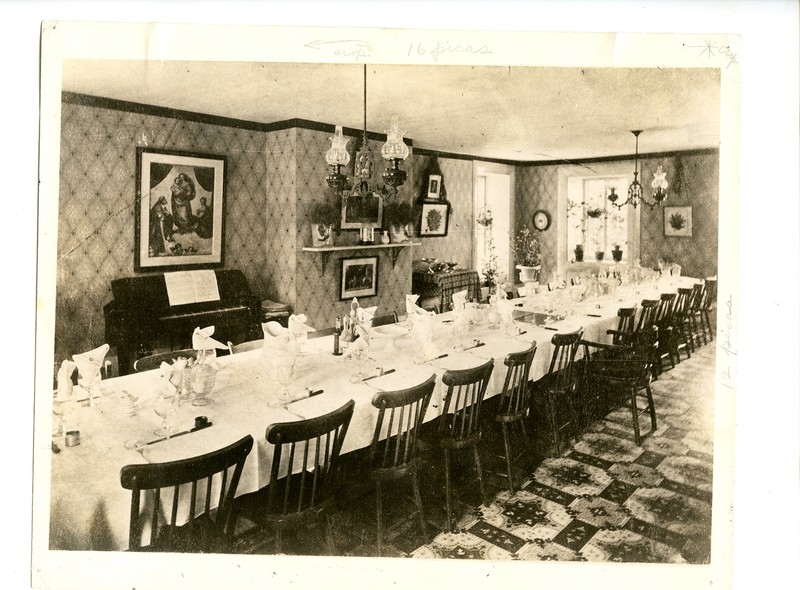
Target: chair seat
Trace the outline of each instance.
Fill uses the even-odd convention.
[[[477,431],[467,436],[460,438],[449,438],[447,437],[439,438],[437,442],[440,448],[447,449],[460,449],[476,445],[481,441],[481,431]]]

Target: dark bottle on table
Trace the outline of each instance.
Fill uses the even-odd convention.
[[[334,334],[333,355],[340,356],[342,353],[340,346],[340,334],[342,329],[340,316],[336,316],[336,321]]]

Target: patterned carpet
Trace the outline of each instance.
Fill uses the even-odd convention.
[[[628,409],[616,409],[592,424],[561,456],[547,457],[549,444],[534,435],[534,451],[527,459],[513,495],[508,492],[501,457],[502,443],[496,433],[487,431],[483,455],[492,475],[487,478],[493,499],[488,506],[481,505],[470,460],[455,468],[459,518],[455,532],[446,533],[441,468],[434,453],[423,470],[422,491],[429,536],[424,537],[413,511],[410,492],[403,486],[384,499],[385,533],[383,555],[389,557],[452,559],[673,563],[709,563],[711,526],[714,374],[715,346],[711,343],[660,376],[652,385],[659,428],[638,447],[634,442]],[[351,493],[351,500],[332,517],[335,545],[339,555],[376,556],[374,495],[369,489]],[[324,528],[314,526],[297,532],[283,547],[283,554],[324,554]],[[272,537],[264,531],[244,532],[237,542],[237,553],[272,553]],[[647,432],[650,423],[642,419],[642,432]]]

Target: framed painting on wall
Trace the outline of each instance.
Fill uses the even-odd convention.
[[[664,207],[664,235],[667,237],[692,237],[693,230],[692,223],[692,206],[677,206],[675,207]]]
[[[224,225],[226,158],[221,156],[139,147],[137,152],[135,219],[135,243],[134,272],[208,268],[221,267],[224,261]]]
[[[440,200],[441,184],[441,175],[429,175],[427,195],[427,198],[433,200]]]
[[[442,237],[447,236],[450,210],[450,204],[447,202],[435,201],[423,201],[421,204],[421,212],[418,232],[420,237]]]
[[[369,297],[377,295],[378,281],[378,256],[373,257],[367,257],[345,258],[341,259],[341,267],[340,300],[348,300],[354,297]]]

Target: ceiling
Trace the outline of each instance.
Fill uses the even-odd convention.
[[[367,66],[367,126],[370,131],[385,132],[394,113],[414,147],[486,158],[519,161],[543,161],[629,155],[634,151],[633,129],[642,129],[638,149],[642,153],[719,147],[720,130],[720,90],[719,69],[624,68],[586,68],[387,65]],[[312,64],[257,62],[65,60],[62,84],[65,91],[264,123],[297,118],[359,129],[363,127],[363,66],[359,64]]]

